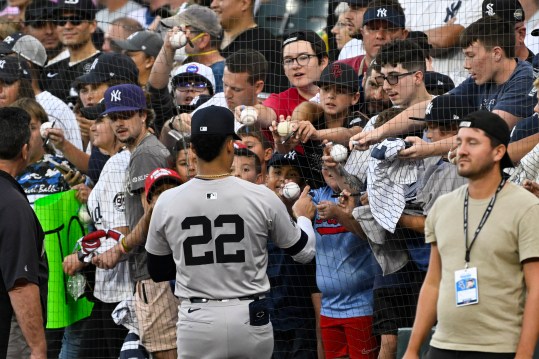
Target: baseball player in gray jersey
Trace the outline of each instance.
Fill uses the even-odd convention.
[[[192,147],[197,156],[197,176],[190,181],[161,195],[154,208],[146,245],[150,277],[156,281],[176,279],[175,293],[181,300],[177,330],[178,358],[270,358],[273,350],[273,333],[267,309],[265,295],[270,286],[266,273],[268,257],[266,246],[270,238],[297,261],[304,263],[311,261],[314,255],[315,237],[309,216],[315,209],[300,199],[294,209],[297,224],[291,221],[284,205],[270,189],[231,176],[230,170],[234,156],[234,140],[239,138],[234,132],[234,115],[227,108],[211,106],[198,111],[192,118]],[[301,198],[309,196],[305,190]]]

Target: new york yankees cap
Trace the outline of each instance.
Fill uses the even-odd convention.
[[[216,38],[220,38],[222,30],[219,20],[215,12],[208,7],[194,4],[189,6],[183,11],[174,16],[162,20],[161,23],[166,27],[173,28],[171,27],[185,25],[209,34],[210,35]]]
[[[123,84],[110,87],[104,93],[105,110],[100,116],[104,116],[110,113],[143,110],[147,109],[145,94],[141,87],[133,84]]]
[[[209,106],[198,110],[193,115],[191,121],[191,135],[202,135],[213,134],[232,135],[235,140],[242,140],[235,132],[235,121],[234,114],[227,108],[219,106]]]
[[[1,80],[7,83],[12,83],[20,79],[26,79],[30,80],[31,78],[28,67],[25,61],[20,61],[17,57],[11,56],[5,56],[0,59],[0,80]]]
[[[306,41],[310,43],[312,47],[315,54],[327,54],[327,49],[325,44],[321,37],[312,30],[304,30],[300,31],[294,31],[289,33],[283,37],[282,48],[291,43],[298,41]]]
[[[108,53],[103,53],[94,60],[90,67],[89,72],[76,78],[75,81],[76,88],[83,84],[93,84],[104,83],[113,79],[117,79],[127,83],[138,84],[138,79],[139,71],[132,59],[126,55],[113,52]]]
[[[146,199],[149,204],[152,200],[153,194],[157,186],[164,183],[178,184],[178,185],[182,184],[181,178],[177,172],[171,169],[165,168],[157,168],[151,172],[145,180],[145,187]]]
[[[172,86],[175,87],[177,86],[179,82],[189,80],[201,81],[206,83],[207,85],[211,87],[211,94],[215,88],[215,78],[213,72],[210,67],[196,62],[192,62],[180,66],[177,70],[173,71],[172,76]]]
[[[437,94],[444,94],[450,91],[456,87],[453,81],[450,76],[438,72],[432,71],[426,71],[424,74],[424,80],[425,86],[428,92],[432,94],[436,93]]]
[[[143,51],[146,55],[156,57],[159,53],[164,42],[160,35],[153,31],[143,30],[144,31],[139,31],[132,34],[125,40],[111,40],[122,49],[128,51]]]
[[[335,85],[339,87],[344,87],[348,89],[352,93],[358,92],[360,85],[358,76],[354,69],[350,66],[344,63],[334,62],[326,66],[321,75],[320,80],[316,82],[317,86],[321,87],[325,85]]]
[[[459,125],[460,128],[474,128],[482,130],[487,134],[501,142],[507,149],[510,139],[510,129],[506,122],[498,115],[489,111],[484,110],[480,110],[467,114],[462,120]],[[500,165],[502,169],[515,166],[509,156],[507,150],[500,162]]]
[[[56,15],[62,11],[72,11],[76,13],[80,14],[87,20],[94,20],[97,12],[97,9],[94,4],[93,0],[58,0],[56,7],[54,11]]]
[[[513,23],[525,21],[525,14],[524,10],[522,6],[518,0],[484,0],[482,4],[482,17],[493,16],[497,16],[504,21]]]
[[[462,121],[464,117],[475,110],[476,108],[469,103],[466,96],[455,95],[445,94],[447,95],[438,96],[433,99],[427,107],[424,118],[410,117],[410,119],[430,122],[445,123]]]
[[[405,29],[405,16],[404,12],[400,11],[396,6],[376,6],[374,7],[368,7],[363,17],[363,26],[367,25],[369,22],[377,20],[387,21],[390,24],[395,28]]]
[[[267,168],[275,166],[284,166],[286,165],[305,170],[310,168],[309,162],[306,156],[300,154],[295,151],[296,150],[292,150],[284,154],[275,152],[270,159],[267,164]]]
[[[34,37],[30,35],[26,35],[20,32],[16,32],[6,37],[0,44],[0,54],[10,54],[14,53],[18,54],[22,57],[40,67],[43,67],[47,61],[47,54],[43,45]]]

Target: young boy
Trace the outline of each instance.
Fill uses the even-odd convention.
[[[241,137],[241,141],[246,147],[248,149],[253,152],[259,157],[261,166],[261,174],[263,182],[265,182],[266,174],[266,166],[267,162],[271,159],[273,153],[273,149],[272,145],[268,139],[263,135],[261,131],[257,130],[253,125],[244,125],[238,129],[237,134]]]
[[[263,177],[261,171],[261,163],[259,157],[255,153],[248,149],[245,145],[240,142],[236,142],[234,150],[234,160],[231,169],[231,173],[235,176],[244,180],[257,184],[263,184]]]

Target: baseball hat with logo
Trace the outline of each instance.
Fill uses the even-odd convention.
[[[327,54],[327,49],[325,44],[321,37],[312,30],[304,30],[300,31],[294,31],[284,36],[282,44],[282,49],[287,45],[297,41],[306,41],[310,43],[316,55],[323,54]]]
[[[367,25],[369,22],[377,20],[386,21],[390,24],[395,28],[405,29],[405,15],[403,11],[395,6],[375,6],[373,7],[368,7],[363,17],[363,26]]]
[[[438,72],[432,71],[426,71],[424,74],[424,80],[426,89],[428,93],[433,94],[444,94],[450,91],[456,87],[452,79],[447,75]]]
[[[126,55],[112,52],[109,53],[103,53],[94,60],[90,67],[89,72],[84,75],[80,76],[75,79],[75,83],[77,88],[82,84],[93,84],[104,83],[113,79],[117,79],[126,83],[138,84],[138,69],[132,59]]]
[[[141,87],[133,84],[123,84],[110,87],[104,93],[105,110],[100,116],[104,116],[110,113],[143,110],[147,109],[145,94]]]
[[[190,5],[183,11],[174,16],[162,20],[161,23],[165,26],[171,28],[175,26],[189,26],[195,29],[209,34],[214,37],[219,38],[221,35],[222,30],[219,19],[214,11],[207,7],[198,5]]]
[[[463,118],[459,125],[460,128],[475,128],[483,131],[490,136],[496,139],[507,148],[510,140],[510,129],[506,122],[498,115],[489,111],[483,110],[470,113]],[[505,156],[500,160],[500,165],[502,169],[510,167],[515,167],[506,150]]]
[[[4,38],[4,39],[0,44],[0,54],[8,54],[17,53],[22,57],[40,67],[43,67],[47,61],[47,54],[43,45],[34,37],[30,35],[26,35],[20,32],[16,32]]]
[[[79,14],[84,17],[85,20],[94,20],[97,10],[92,0],[58,0],[54,12],[57,16],[63,11],[72,11]]]
[[[17,57],[11,56],[6,56],[1,58],[0,59],[0,80],[1,80],[7,83],[13,83],[20,79],[31,79],[28,67],[25,61],[20,61]]]
[[[159,53],[164,42],[160,35],[151,31],[146,30],[142,31],[139,31],[132,34],[125,40],[111,40],[122,49],[128,51],[143,51],[146,55],[156,57]]]
[[[358,92],[360,85],[358,76],[354,69],[350,66],[346,64],[338,62],[335,62],[325,67],[322,73],[319,81],[317,81],[317,85],[321,87],[325,85],[335,85],[339,87],[344,87],[348,89],[352,93]]]
[[[219,106],[209,106],[198,110],[193,115],[191,121],[191,135],[202,135],[213,134],[232,135],[235,140],[242,140],[235,132],[235,121],[234,114],[227,108]]]
[[[467,115],[477,109],[469,103],[466,96],[454,95],[442,95],[434,98],[427,107],[424,118],[410,117],[410,119],[429,122],[446,123],[458,121],[459,122]]]
[[[154,193],[156,188],[161,184],[166,183],[176,184],[181,185],[182,183],[181,179],[179,175],[176,171],[170,169],[164,168],[157,168],[151,172],[145,180],[145,187],[146,199],[148,203],[151,202]]]
[[[284,154],[275,152],[270,159],[267,164],[267,168],[275,166],[283,166],[287,165],[305,170],[306,169],[310,168],[308,159],[305,156],[298,153],[294,150],[292,150]]]
[[[206,83],[211,88],[210,93],[214,94],[213,93],[215,88],[215,78],[213,72],[210,67],[196,62],[192,62],[180,66],[177,70],[173,71],[172,86],[177,87],[179,83],[187,81],[201,81]]]
[[[525,14],[524,10],[522,6],[518,0],[484,0],[482,4],[482,17],[493,16],[497,16],[503,20],[509,22],[513,23],[525,21]]]

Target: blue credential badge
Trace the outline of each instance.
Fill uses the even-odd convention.
[[[456,303],[457,307],[470,305],[477,304],[479,299],[478,294],[478,285],[477,268],[473,267],[455,271],[455,283]]]

